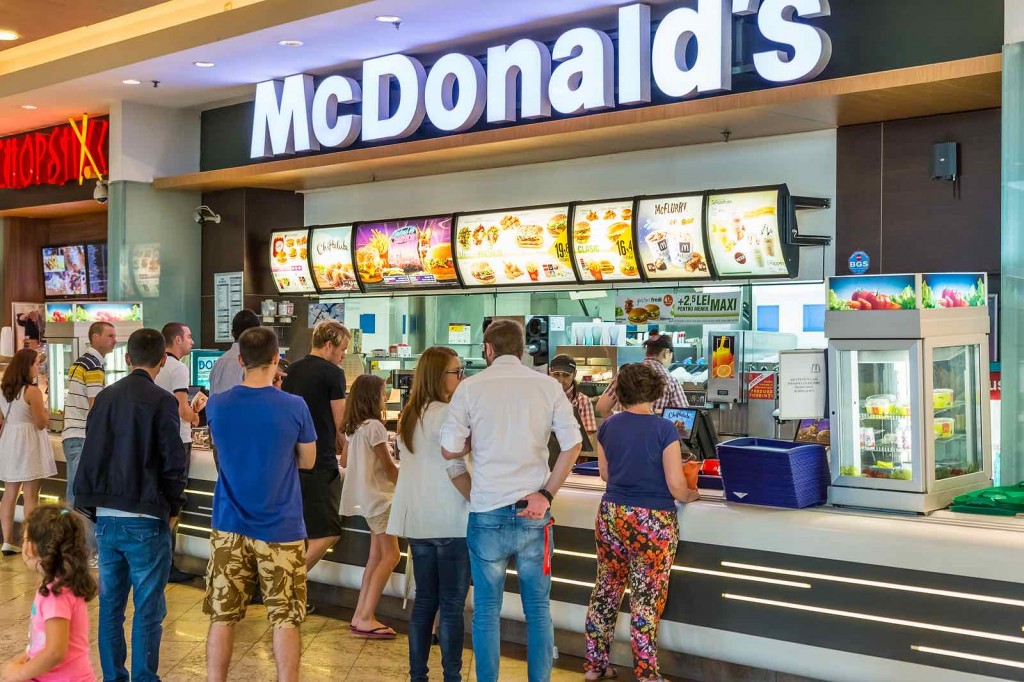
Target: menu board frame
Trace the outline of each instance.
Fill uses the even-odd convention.
[[[355,234],[355,222],[339,222],[337,223],[321,224],[309,226],[308,246],[307,253],[308,265],[317,294],[323,296],[345,295],[363,292],[362,284],[356,273],[356,264],[354,256]],[[320,286],[313,261],[313,241],[314,233],[321,230],[339,228],[348,227],[350,231],[349,236],[349,252],[354,279],[355,287],[350,290],[325,289]]]
[[[583,285],[608,283],[613,284],[627,284],[644,282],[643,268],[640,263],[636,240],[637,232],[637,197],[620,197],[616,198],[579,201],[570,203],[568,217],[569,251],[574,272],[578,283]],[[599,281],[585,279],[581,270],[579,261],[577,257],[575,238],[576,212],[579,207],[598,204],[614,204],[617,203],[628,204],[632,213],[629,221],[630,227],[630,235],[634,262],[637,268],[638,273],[635,278],[616,278]]]
[[[795,216],[795,209],[788,185],[783,183],[735,188],[705,190],[704,220],[705,234],[709,262],[714,270],[716,280],[723,281],[747,280],[754,281],[778,281],[788,279],[796,279],[799,275],[799,247],[791,243],[791,234],[796,223]],[[709,207],[712,196],[745,194],[769,191],[778,191],[776,214],[778,225],[780,247],[787,270],[787,275],[777,274],[756,275],[750,274],[724,274],[715,259],[715,254],[711,246]]]
[[[478,292],[494,289],[523,289],[552,287],[569,285],[590,284],[581,282],[573,262],[571,239],[571,228],[568,223],[572,216],[572,202],[553,202],[543,204],[507,207],[457,212],[453,214],[452,233],[452,250],[455,267],[459,280],[461,289]],[[521,283],[487,284],[466,284],[467,278],[463,276],[462,266],[459,258],[457,241],[458,235],[458,220],[465,216],[471,216],[501,213],[511,213],[546,209],[563,209],[567,217],[567,247],[570,260],[569,269],[572,279],[562,282],[549,282],[529,281]]]
[[[299,227],[275,229],[270,232],[270,240],[267,247],[268,262],[275,288],[280,296],[305,296],[318,293],[310,259],[308,246],[311,233],[311,227],[307,226],[299,226]],[[274,275],[273,270],[273,244],[276,235],[286,233],[296,233],[305,231],[306,241],[306,263],[307,273],[310,279],[310,286],[308,291],[296,291],[282,292]]]
[[[412,293],[417,292],[439,292],[463,290],[464,286],[459,269],[454,237],[457,214],[447,213],[436,213],[409,217],[385,218],[352,222],[350,250],[353,261],[353,269],[360,292],[371,294],[386,294],[390,292]],[[360,226],[390,223],[410,222],[449,218],[451,222],[450,233],[448,243],[451,249],[453,264],[456,276],[455,282],[433,286],[428,285],[368,286],[359,275],[357,252],[357,236]]]
[[[698,285],[717,280],[717,274],[710,254],[706,253],[705,262],[707,266],[706,276],[689,278],[668,278],[662,279],[649,277],[646,268],[646,264],[641,257],[641,251],[639,247],[639,209],[642,202],[654,200],[684,197],[701,198],[701,217],[699,228],[705,251],[709,252],[707,217],[707,192],[702,190],[696,191],[683,191],[638,196],[634,198],[633,213],[633,245],[642,282],[663,285],[669,283],[675,283],[683,285],[694,283]]]
[[[43,284],[44,301],[72,300],[77,301],[104,301],[109,294],[109,250],[108,241],[100,240],[90,240],[85,242],[56,244],[42,246],[39,250],[39,264],[40,280]],[[84,257],[86,293],[73,295],[45,295],[45,276],[44,251],[50,249],[63,249],[72,247],[81,247]],[[102,293],[95,293],[92,274],[89,264],[89,247],[102,247],[106,250],[107,270],[107,291]]]

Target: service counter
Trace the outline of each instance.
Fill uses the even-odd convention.
[[[710,492],[700,501],[680,509],[681,539],[660,639],[667,674],[685,676],[689,655],[835,682],[880,682],[1024,680],[1024,572],[1020,569],[1024,546],[1024,521],[939,512],[927,517],[893,515],[822,507],[797,511],[723,503],[720,493]],[[553,565],[552,614],[561,648],[576,652],[596,569],[593,527],[604,484],[597,478],[573,475],[554,501],[556,550]],[[179,551],[198,559],[209,558],[208,533],[216,472],[211,451],[197,448],[193,450],[186,508],[181,517]],[[369,544],[369,533],[361,518],[345,518],[343,539],[311,573],[312,582],[358,591]],[[502,617],[513,622],[523,620],[514,568],[510,566]],[[404,556],[385,592],[399,599],[414,593],[406,572]],[[63,461],[58,476],[44,485],[44,494],[63,492]],[[618,639],[628,643],[628,615],[619,620]],[[617,663],[628,661],[628,649],[616,647]]]

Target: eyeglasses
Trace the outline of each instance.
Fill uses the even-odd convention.
[[[570,372],[556,371],[552,371],[549,375],[555,378],[571,378],[575,375]]]
[[[457,377],[461,379],[465,377],[465,368],[460,368],[456,370],[448,370],[443,373],[448,374],[453,374],[457,376]]]

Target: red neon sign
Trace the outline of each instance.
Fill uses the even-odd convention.
[[[97,170],[104,178],[107,173],[107,155],[109,124],[107,119],[89,120],[85,133],[86,150],[95,162],[95,169],[91,163],[81,164],[82,148],[80,139],[70,123],[49,129],[0,139],[0,189],[23,189],[30,186],[43,185],[60,186],[84,177],[94,176]]]

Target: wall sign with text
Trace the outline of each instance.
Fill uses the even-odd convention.
[[[107,162],[109,123],[107,118],[91,119],[83,117],[81,121],[69,122],[52,128],[0,138],[0,189],[18,190],[40,185],[61,186],[73,181],[95,180],[98,176],[107,177]]]
[[[400,140],[417,132],[426,120],[443,133],[466,131],[483,119],[490,125],[544,119],[556,114],[575,115],[652,102],[652,89],[673,100],[732,91],[733,15],[755,15],[755,26],[762,37],[780,47],[749,54],[756,75],[770,84],[792,83],[817,78],[829,63],[832,52],[831,38],[812,21],[831,14],[827,0],[778,1],[774,0],[699,0],[694,7],[675,7],[654,28],[650,5],[633,4],[618,9],[616,46],[607,32],[587,27],[568,28],[550,47],[536,40],[525,38],[487,48],[485,61],[456,51],[442,56],[428,69],[417,58],[397,53],[363,61],[360,80],[335,74],[315,83],[312,74],[298,74],[257,84],[253,112],[250,156],[254,159],[332,148],[345,148],[355,143]],[[694,51],[693,64],[681,65],[678,55]]]

